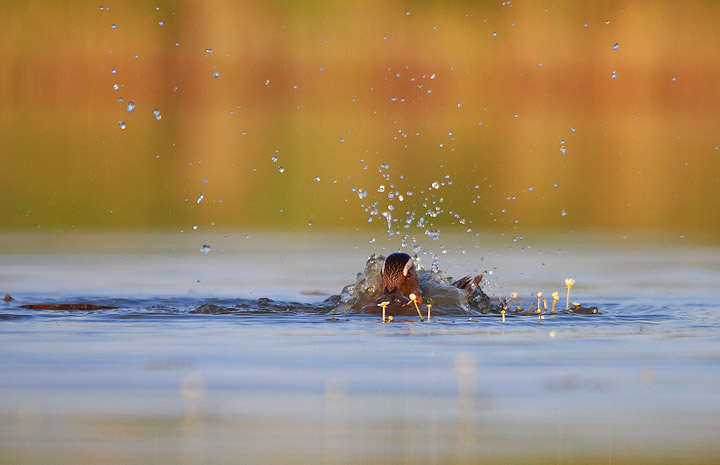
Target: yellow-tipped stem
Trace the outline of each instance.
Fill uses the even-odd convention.
[[[543,294],[541,293],[543,292],[537,292],[536,297],[537,295],[537,305],[539,311],[540,309],[540,300]]]
[[[505,320],[505,315],[506,311],[505,310],[501,310],[502,321],[504,324]]]
[[[566,279],[565,280],[565,285],[567,288],[566,306],[566,310],[569,310],[570,296],[570,290],[572,286],[573,286],[575,282],[574,279],[568,278]]]
[[[529,307],[527,311],[528,311],[528,313],[532,312],[533,307],[535,306],[535,302],[533,302],[530,307]]]
[[[552,305],[551,312],[555,313],[555,306],[558,300],[559,301],[560,300],[559,293],[558,291],[554,291],[552,294],[553,301]]]
[[[421,320],[421,321],[425,321],[424,320],[423,316],[419,309],[419,307],[417,303],[417,296],[413,293],[412,293],[408,296],[413,303],[416,309]]]
[[[427,304],[427,321],[430,322],[431,316],[431,309],[432,305],[431,304]]]
[[[386,321],[386,310],[387,304],[388,306],[390,302],[388,301],[384,301],[380,303],[379,302],[378,306],[382,307],[382,322],[385,323]]]

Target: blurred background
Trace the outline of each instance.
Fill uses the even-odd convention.
[[[437,230],[468,232],[625,228],[679,231],[682,235],[716,235],[720,226],[720,4],[714,1],[574,2],[315,1],[92,1],[64,2],[33,0],[0,3],[0,226],[52,229],[79,227],[195,228],[208,231],[230,228],[341,229],[379,234],[431,235]]]

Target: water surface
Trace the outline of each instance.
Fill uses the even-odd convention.
[[[552,237],[526,238],[522,245],[489,235],[477,249],[457,237],[445,241],[448,253],[439,255],[438,266],[449,275],[489,271],[484,288],[489,295],[506,297],[515,290],[528,302],[536,291],[562,290],[563,278],[574,277],[573,300],[599,307],[601,314],[510,315],[434,316],[429,324],[407,316],[382,325],[379,315],[336,314],[325,300],[353,281],[370,253],[387,253],[382,244],[338,235],[224,234],[201,238],[182,234],[108,233],[26,234],[0,233],[0,284],[15,300],[0,303],[0,462],[7,463],[462,463],[524,461],[567,463],[647,463],[716,462],[720,454],[720,269],[719,247],[654,237],[636,238],[630,243],[614,235],[586,235],[562,242]],[[22,305],[82,303],[116,307],[102,310],[37,310]],[[211,253],[200,252],[204,243],[212,246]],[[420,253],[427,267],[433,259]]]

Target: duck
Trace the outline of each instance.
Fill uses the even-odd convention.
[[[457,280],[444,277],[440,272],[424,270],[416,263],[416,259],[403,252],[390,253],[387,257],[373,254],[368,258],[364,271],[358,274],[355,282],[345,286],[339,295],[329,297],[328,302],[334,305],[333,313],[377,313],[383,305],[391,314],[409,316],[418,312],[421,304],[431,305],[439,314],[454,315],[476,314],[490,307],[490,299],[481,291],[480,284],[483,278],[483,274],[465,276]]]
[[[397,252],[388,255],[384,261],[380,273],[380,298],[389,297],[399,297],[402,301],[413,302],[418,305],[423,302],[423,293],[415,264],[411,256],[405,253]],[[453,282],[451,286],[464,291],[469,295],[473,293],[482,280],[484,274],[473,275],[467,275]]]

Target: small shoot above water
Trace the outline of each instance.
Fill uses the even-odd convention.
[[[424,320],[423,316],[419,309],[417,296],[413,293],[410,293],[409,296],[408,296],[414,305],[416,309],[421,321],[425,321]]]
[[[570,296],[570,291],[571,287],[575,284],[575,280],[571,278],[566,278],[565,281],[565,285],[567,289],[566,306],[566,310],[569,310]]]

